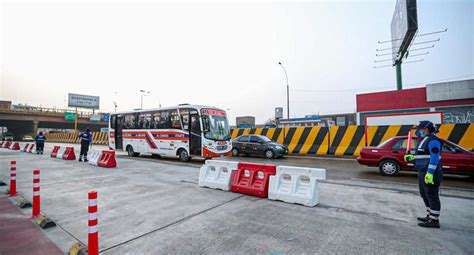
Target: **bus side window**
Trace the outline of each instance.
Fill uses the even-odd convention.
[[[160,123],[161,119],[160,112],[155,112],[154,114],[153,112],[153,117],[152,121],[153,125],[152,125],[154,129],[159,129],[160,127]]]
[[[169,128],[177,129],[181,129],[181,123],[179,117],[179,115],[177,109],[175,109],[170,111],[170,117],[171,127]]]
[[[188,131],[189,129],[189,109],[180,109],[179,112],[181,116],[182,128],[183,130]]]
[[[134,114],[126,114],[125,117],[125,127],[128,129],[133,129],[137,128],[137,123],[136,114],[132,113]]]
[[[151,127],[151,113],[140,113],[139,118],[138,128],[145,129],[150,129]]]

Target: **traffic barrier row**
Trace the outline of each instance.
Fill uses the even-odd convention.
[[[252,134],[263,135],[279,143],[284,144],[288,147],[289,153],[295,154],[334,155],[339,155],[358,156],[362,147],[367,146],[376,146],[394,136],[406,136],[412,126],[408,125],[376,126],[370,126],[368,127],[351,125],[349,126],[334,126],[330,128],[324,127],[303,127],[281,128],[261,128],[233,129],[231,133],[233,139],[241,135]],[[469,150],[474,149],[474,124],[441,124],[437,136],[455,143]]]
[[[19,151],[32,153],[35,146],[35,144],[33,143],[24,143],[8,141],[4,141],[0,144],[0,148],[5,148],[7,149]]]
[[[76,158],[75,152],[74,151],[74,147],[66,147],[54,146],[52,151],[50,155],[53,158],[57,158],[67,160],[75,160]]]
[[[237,162],[213,160],[207,160],[200,170],[198,186],[205,187],[249,195],[303,205],[312,207],[319,203],[318,180],[322,180],[326,179],[326,174],[325,169],[296,167],[261,164]]]
[[[89,164],[107,168],[113,168],[117,165],[115,157],[115,151],[111,150],[94,150],[89,160]]]
[[[47,139],[51,142],[55,142],[74,143],[80,143],[80,138],[78,137],[79,133],[77,132],[73,132],[71,133],[49,133]],[[108,143],[108,133],[106,132],[91,132],[92,136],[92,143],[94,144],[103,145],[107,145]]]

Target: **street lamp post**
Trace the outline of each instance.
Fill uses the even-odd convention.
[[[145,93],[149,93],[147,94],[151,93],[149,91],[141,90],[140,89],[141,95],[141,105],[140,109],[143,109],[143,98]]]
[[[290,119],[290,115],[289,98],[289,87],[288,76],[286,70],[281,62],[278,62],[278,63],[282,68],[285,74],[287,83],[287,118]]]

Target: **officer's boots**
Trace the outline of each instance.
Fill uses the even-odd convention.
[[[428,228],[440,228],[439,221],[440,220],[436,220],[429,218],[427,218],[429,219],[425,222],[418,223],[418,226]]]

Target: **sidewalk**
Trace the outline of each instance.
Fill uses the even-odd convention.
[[[45,235],[42,231],[31,222],[27,215],[24,215],[6,196],[2,195],[0,198],[0,254],[4,255],[11,254],[26,254],[30,255],[34,254],[41,255],[46,255],[63,254]]]

